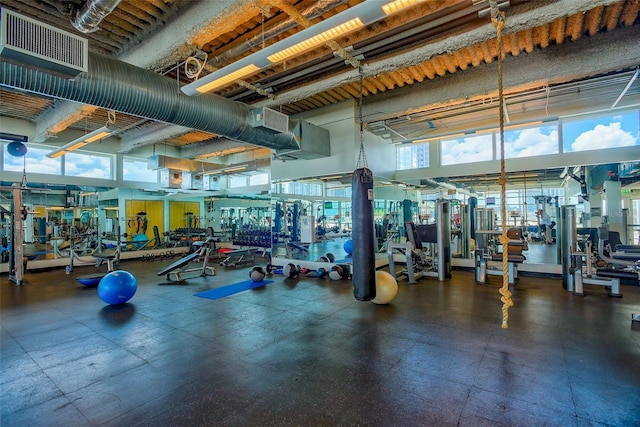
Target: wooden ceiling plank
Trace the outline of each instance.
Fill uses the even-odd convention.
[[[363,81],[363,93],[368,95],[369,94],[376,94],[379,90],[382,91],[386,89],[385,85],[380,85],[381,90],[377,87],[380,82],[379,77],[376,78],[364,78]]]
[[[492,54],[489,46],[489,42],[484,42],[479,44],[480,52],[481,50],[483,59],[486,64],[490,64],[494,59],[493,54]]]
[[[549,46],[550,38],[550,27],[547,23],[537,27],[533,29],[534,41],[534,45],[537,45],[544,49]]]
[[[467,69],[470,62],[465,56],[464,51],[460,50],[461,51],[457,51],[453,52],[453,56],[455,59],[457,66],[461,70],[465,70]]]
[[[550,34],[551,38],[555,40],[556,44],[560,45],[563,44],[566,34],[566,17],[562,17],[555,20],[551,23],[551,29]]]
[[[624,6],[624,2],[617,2],[607,7],[605,12],[605,16],[604,20],[607,31],[611,31],[616,28],[621,17]]]
[[[424,73],[429,80],[431,80],[435,79],[437,73],[436,72],[431,62],[431,60],[429,60],[418,64],[418,66]]]
[[[359,96],[359,90],[355,86],[359,84],[360,83],[346,83],[342,85],[342,88],[351,95],[356,98],[360,97]]]
[[[425,79],[425,74],[420,72],[420,71],[419,67],[415,66],[411,66],[407,68],[407,70],[415,81],[421,82]]]
[[[591,36],[593,36],[598,33],[601,28],[603,28],[606,24],[604,21],[604,6],[598,6],[587,11],[585,20],[588,34]]]
[[[534,37],[532,29],[527,29],[522,31],[520,35],[519,39],[521,43],[521,49],[528,53],[532,53],[535,47],[534,42]]]
[[[336,102],[341,102],[345,100],[346,98],[344,97],[334,89],[331,89],[326,92],[326,93],[336,100]]]
[[[373,77],[365,79],[365,83],[370,83],[372,86],[372,93],[383,92],[387,90],[387,88],[382,81],[375,77]]]
[[[576,41],[582,36],[584,23],[584,14],[579,13],[573,15],[568,18],[567,25],[567,33],[571,41]]]
[[[622,23],[627,27],[632,26],[634,22],[638,19],[638,15],[640,12],[640,1],[631,1],[626,3],[622,15]]]

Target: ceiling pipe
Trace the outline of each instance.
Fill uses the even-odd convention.
[[[77,12],[71,22],[74,28],[83,33],[91,33],[99,30],[99,25],[105,17],[109,15],[119,4],[122,0],[88,0]]]
[[[205,94],[199,97],[188,97],[181,93],[174,80],[106,56],[89,53],[88,62],[88,71],[71,80],[7,62],[0,62],[0,85],[65,100],[73,101],[140,117],[187,127],[225,136],[232,139],[272,149],[298,149],[299,147],[292,132],[284,133],[274,133],[259,127],[252,127],[252,112],[249,106],[212,94]]]

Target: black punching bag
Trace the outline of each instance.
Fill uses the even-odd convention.
[[[412,201],[408,199],[404,199],[402,203],[403,209],[403,221],[404,223],[409,222],[413,222],[412,205]]]
[[[352,279],[355,298],[360,301],[369,301],[375,298],[376,294],[375,277],[375,247],[373,201],[373,172],[367,168],[361,168],[354,171],[352,178],[352,230],[353,252],[352,256],[353,266]]]

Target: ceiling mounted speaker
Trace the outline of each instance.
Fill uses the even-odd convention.
[[[24,156],[27,152],[27,148],[25,144],[21,142],[14,141],[14,142],[9,143],[7,146],[7,152],[11,155],[16,157],[20,157]]]

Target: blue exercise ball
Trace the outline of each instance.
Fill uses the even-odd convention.
[[[349,239],[345,241],[343,245],[343,248],[348,255],[352,255],[353,251],[353,243],[352,239]]]
[[[121,270],[116,270],[105,275],[99,282],[97,291],[100,298],[106,303],[112,305],[116,305],[123,304],[130,300],[135,294],[137,290],[137,278],[127,271]]]

